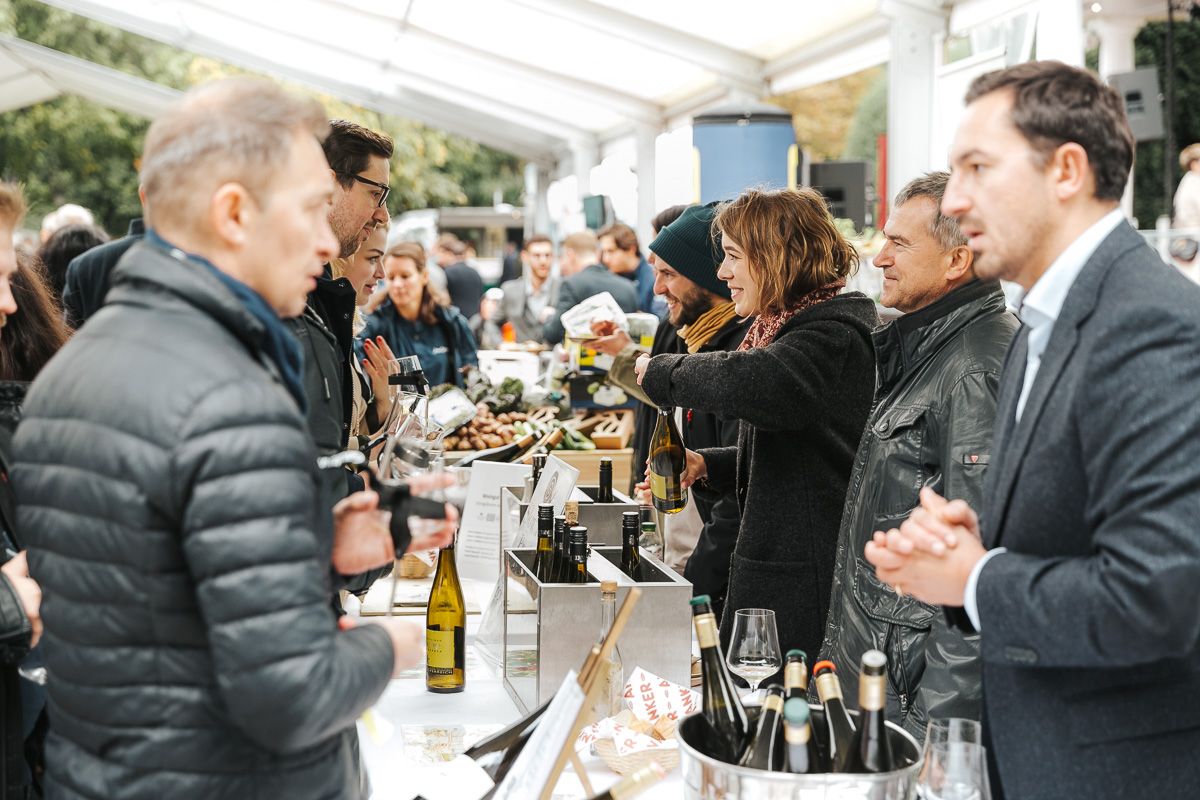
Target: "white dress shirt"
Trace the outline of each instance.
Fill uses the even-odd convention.
[[[1124,217],[1119,207],[1111,211],[1087,229],[1058,256],[1046,271],[1024,295],[1021,301],[1019,315],[1024,326],[1028,328],[1027,345],[1028,351],[1022,389],[1016,408],[1015,419],[1019,423],[1054,326],[1067,296],[1079,274],[1103,241],[1120,223]],[[1006,552],[1005,548],[996,548],[989,551],[977,562],[969,576],[964,595],[963,607],[976,630],[982,630],[975,598],[979,576],[985,564],[994,557]]]

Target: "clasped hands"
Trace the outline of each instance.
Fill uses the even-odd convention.
[[[920,504],[899,527],[885,531],[876,531],[864,550],[865,559],[873,565],[880,580],[896,589],[898,594],[909,594],[921,601],[935,605],[962,606],[969,576],[986,551],[981,542],[978,517],[966,502],[961,500],[948,501],[926,486],[920,493]]]

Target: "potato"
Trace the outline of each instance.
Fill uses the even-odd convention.
[[[496,416],[497,421],[502,424],[509,424],[512,420],[510,413],[502,413]]]
[[[473,435],[469,438],[473,449],[480,450],[488,449],[484,440],[477,435]]]
[[[462,437],[457,444],[456,449],[460,451],[470,451],[472,448],[470,441],[467,437]]]
[[[487,444],[488,448],[501,447],[504,443],[503,438],[495,434],[489,434],[484,434],[482,437]]]

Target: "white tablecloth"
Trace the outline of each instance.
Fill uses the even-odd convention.
[[[462,789],[453,789],[458,765],[448,768],[443,757],[449,753],[458,753],[477,740],[519,718],[519,711],[505,689],[497,670],[472,645],[467,666],[467,686],[461,694],[437,694],[425,691],[423,667],[392,681],[370,716],[369,723],[359,722],[361,746],[374,792],[372,800],[409,800],[421,792],[430,800],[466,800]],[[685,795],[678,768],[665,781],[640,796],[648,800],[678,800]],[[592,786],[599,793],[620,779],[598,759],[583,755]],[[568,767],[553,794],[557,800],[578,800],[585,797],[581,784]],[[480,618],[476,615],[468,615],[468,641],[472,641]],[[468,586],[464,587],[471,596],[490,591],[490,587]],[[423,617],[411,617],[415,624],[423,624]]]

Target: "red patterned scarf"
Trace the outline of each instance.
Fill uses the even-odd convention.
[[[795,315],[805,310],[835,297],[845,286],[846,282],[843,277],[804,294],[795,304],[781,312],[768,313],[759,315],[751,325],[742,343],[738,348],[739,351],[768,345],[773,341],[784,324]]]

